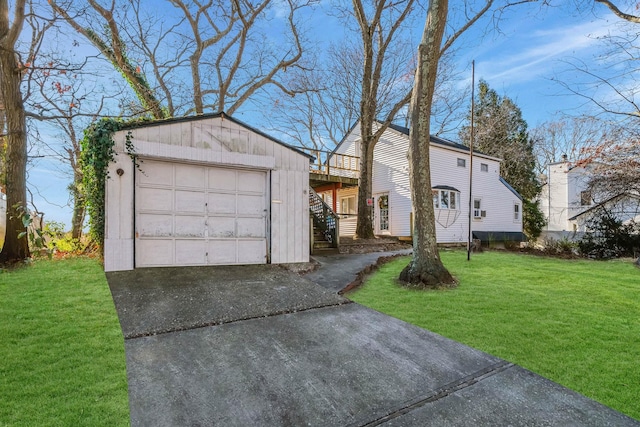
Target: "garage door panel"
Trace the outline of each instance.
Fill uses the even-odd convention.
[[[171,237],[173,234],[173,216],[169,214],[139,214],[137,222],[138,222],[137,227],[138,233],[140,237]]]
[[[177,240],[175,242],[175,261],[176,265],[203,265],[207,263],[207,242],[204,240]]]
[[[209,217],[208,222],[208,236],[212,238],[236,238],[236,217]]]
[[[264,240],[238,240],[238,263],[243,264],[258,264],[266,262],[266,244]]]
[[[238,184],[237,188],[239,192],[259,193],[263,194],[266,186],[266,177],[264,173],[255,171],[250,171],[238,170]]]
[[[206,228],[206,220],[204,216],[175,215],[174,220],[174,237],[206,238],[205,232]]]
[[[175,187],[186,187],[204,190],[206,187],[206,168],[192,165],[175,164]]]
[[[217,190],[236,191],[236,171],[231,169],[215,168],[210,168],[208,175],[208,188],[212,190]]]
[[[141,210],[148,211],[166,211],[168,212],[173,211],[173,193],[171,189],[147,188],[139,188],[137,192],[137,204]]]
[[[266,208],[265,203],[265,199],[262,194],[258,195],[237,195],[237,211],[243,215],[264,215]]]
[[[175,190],[175,210],[181,212],[191,212],[204,214],[206,210],[207,198],[206,193],[202,191],[201,192],[180,190]]]
[[[141,184],[152,184],[158,186],[173,186],[173,165],[168,163],[148,160],[143,160],[140,166],[142,173],[138,173],[136,177],[137,182]]]
[[[237,198],[235,194],[221,193],[209,193],[207,197],[207,209],[209,213],[214,215],[219,214],[235,214],[236,212]]]
[[[136,243],[136,264],[139,266],[161,266],[174,265],[174,260],[173,256],[175,251],[173,240],[167,240],[155,239],[143,240],[139,239]]]
[[[248,237],[261,238],[265,237],[265,222],[264,218],[237,218],[237,237],[240,238]]]
[[[150,160],[144,162],[145,172],[136,171],[136,267],[153,267],[157,266],[247,264],[267,263],[267,173],[263,171],[242,170],[225,167],[174,163]]]
[[[235,264],[237,261],[237,240],[209,240],[208,245],[208,264]]]

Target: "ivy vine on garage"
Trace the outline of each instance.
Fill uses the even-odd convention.
[[[149,119],[140,119],[133,121],[125,121],[115,118],[103,118],[86,128],[81,143],[82,149],[81,162],[83,173],[83,183],[86,195],[87,209],[89,216],[89,235],[93,242],[97,244],[102,254],[104,241],[105,223],[105,190],[106,180],[110,178],[108,174],[109,164],[115,160],[115,143],[113,136],[118,131]],[[125,136],[125,149],[132,159],[136,167],[140,168],[136,158],[131,131]]]

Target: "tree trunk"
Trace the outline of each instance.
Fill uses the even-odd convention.
[[[400,275],[400,280],[410,286],[423,288],[450,287],[457,283],[442,263],[438,253],[430,171],[430,124],[431,110],[441,44],[448,10],[448,0],[431,0],[427,20],[419,50],[418,62],[411,104],[411,121],[409,159],[411,189],[414,211],[413,259]]]
[[[6,174],[7,214],[5,242],[0,253],[0,263],[7,263],[23,260],[30,257],[28,241],[26,234],[19,238],[20,233],[27,232],[21,217],[21,209],[16,209],[15,205],[21,207],[23,212],[27,212],[26,177],[27,146],[26,141],[26,126],[25,115],[21,91],[22,69],[18,62],[14,47],[15,39],[7,35],[10,31],[8,19],[8,8],[6,0],[0,0],[0,32],[3,36],[0,40],[0,84],[5,111],[7,151],[6,158]]]
[[[357,214],[356,237],[365,239],[374,237],[373,226],[373,207],[367,205],[367,200],[372,197],[372,183],[373,151],[374,145],[371,140],[371,136],[366,137],[361,125],[360,176],[359,175],[357,203],[358,209]]]
[[[86,199],[83,191],[82,190],[82,179],[80,176],[80,181],[76,178],[72,188],[73,203],[72,224],[72,239],[79,240],[82,236],[84,222],[86,209]]]

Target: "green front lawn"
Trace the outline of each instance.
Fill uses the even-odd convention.
[[[563,260],[500,252],[473,254],[469,263],[464,251],[441,251],[443,262],[460,282],[458,289],[439,291],[416,291],[399,287],[395,280],[410,258],[402,258],[385,265],[359,288],[347,296],[357,302],[515,363],[566,386],[632,417],[640,419],[640,270],[629,261],[600,262],[584,260]]]
[[[66,260],[36,261],[33,265],[9,271],[0,271],[0,426],[120,426],[129,424],[129,415],[123,338],[109,289],[100,265],[96,260],[87,258],[74,258]]]

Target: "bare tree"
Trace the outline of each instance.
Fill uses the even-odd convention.
[[[420,287],[449,286],[455,285],[455,280],[441,262],[437,246],[433,200],[431,195],[430,148],[430,120],[433,97],[442,43],[448,12],[448,0],[431,0],[422,39],[418,49],[418,64],[411,103],[411,121],[409,157],[411,190],[415,216],[413,243],[414,254],[411,263],[400,273],[400,281]]]
[[[625,4],[622,8],[612,1],[606,0],[593,0],[592,4],[594,13],[598,12],[595,6],[599,4],[603,5],[621,20],[617,32],[602,37],[603,44],[609,48],[602,53],[602,61],[593,61],[605,64],[607,72],[592,69],[591,64],[574,61],[570,62],[572,69],[580,71],[587,79],[585,83],[570,83],[559,80],[560,84],[573,94],[584,98],[598,110],[598,116],[584,116],[571,122],[570,128],[570,149],[565,152],[579,166],[591,166],[593,177],[591,181],[592,192],[604,198],[630,191],[638,191],[640,155],[638,143],[637,122],[640,112],[637,61],[639,53],[637,45],[639,17],[627,11],[637,11],[637,5]],[[555,126],[549,126],[547,144],[554,143],[558,134],[568,136],[563,123]],[[575,155],[577,147],[580,151]]]
[[[435,217],[431,190],[430,165],[430,125],[434,92],[440,58],[455,42],[464,33],[492,8],[494,0],[486,0],[477,10],[466,4],[463,22],[457,29],[452,29],[450,35],[443,37],[447,24],[448,0],[432,0],[429,4],[428,13],[422,39],[418,49],[418,64],[411,102],[411,123],[409,155],[411,192],[414,209],[413,258],[407,267],[401,272],[400,280],[413,286],[422,287],[452,286],[456,282],[443,265],[438,252],[435,228]],[[496,10],[494,16],[498,16],[507,7],[529,1],[503,2]]]
[[[122,35],[118,24],[122,22],[116,17],[116,1],[112,0],[109,8],[104,7],[95,0],[88,0],[88,3],[73,13],[70,2],[62,4],[52,0],[48,2],[54,11],[67,21],[73,28],[95,46],[116,69],[120,71],[133,90],[137,95],[145,110],[155,118],[159,119],[167,117],[160,102],[151,88],[140,68],[133,63],[127,54],[127,45]],[[80,25],[79,20],[87,17],[94,20],[94,24],[105,26],[104,32],[92,29],[90,25]],[[98,14],[89,14],[90,8]]]
[[[304,66],[304,32],[299,29],[298,16],[302,10],[313,5],[315,0],[258,1],[254,0],[215,0],[204,2],[197,0],[166,0],[153,9],[143,8],[141,0],[111,1],[109,6],[102,6],[98,0],[89,0],[87,5],[68,2],[75,8],[73,14],[60,6],[60,2],[51,2],[54,9],[64,17],[70,25],[97,47],[103,55],[121,71],[147,110],[156,118],[171,116],[223,111],[233,114],[243,105],[264,91],[275,88],[291,95],[295,92],[283,83],[281,76],[288,70]],[[284,27],[282,36],[270,30],[270,20]]]
[[[607,131],[600,133],[601,137],[596,143],[583,147],[579,159],[573,164],[576,166],[589,168],[590,174],[589,185],[592,196],[597,203],[605,201],[613,197],[623,194],[630,194],[636,197],[640,196],[640,134],[637,129],[621,125],[609,127]]]
[[[391,54],[390,49],[393,47],[402,26],[413,10],[416,2],[412,0],[391,1],[381,0],[369,4],[361,0],[353,0],[353,8],[352,15],[358,25],[362,52],[361,73],[359,77],[361,81],[361,89],[359,105],[360,145],[360,170],[357,202],[358,210],[357,215],[356,238],[373,238],[373,224],[372,207],[367,204],[372,195],[372,178],[373,158],[375,145],[394,119],[397,113],[410,102],[411,90],[402,91],[392,88],[392,81],[385,79],[384,73],[391,69],[397,72],[397,67],[384,67],[395,58],[407,58],[402,55]],[[381,98],[392,94],[391,89],[400,95],[390,104],[381,102]],[[404,65],[411,62],[404,60]],[[381,111],[384,105],[386,111]]]
[[[78,239],[82,236],[85,214],[85,197],[82,166],[80,162],[82,130],[105,113],[107,105],[121,91],[108,88],[96,78],[100,73],[85,60],[78,64],[64,64],[64,68],[53,70],[49,68],[37,68],[32,74],[31,80],[36,89],[28,101],[28,116],[36,119],[42,123],[33,135],[34,142],[40,146],[39,151],[60,161],[65,173],[71,172],[71,182],[68,188],[72,207],[71,231],[73,239]],[[62,60],[56,59],[57,64],[63,65]],[[54,63],[53,57],[49,63]]]
[[[638,52],[638,26],[640,17],[625,12],[625,10],[637,11],[637,5],[624,1],[622,10],[614,2],[607,0],[577,0],[572,6],[572,10],[585,11],[610,23],[610,30],[596,38],[599,43],[599,48],[593,58],[587,61],[576,58],[565,59],[567,77],[561,72],[553,79],[571,95],[585,100],[585,106],[594,107],[597,115],[613,117],[617,120],[636,119],[640,113],[640,106],[638,102],[640,77],[637,66]],[[603,11],[611,12],[622,20],[611,23],[609,17],[601,17]],[[606,10],[599,5],[605,5]]]
[[[604,140],[607,133],[607,124],[599,118],[585,115],[581,117],[568,117],[555,121],[542,123],[531,131],[531,138],[534,143],[534,153],[536,157],[536,172],[540,175],[546,174],[548,164],[561,161],[566,158],[567,161],[575,163],[582,160],[586,150],[599,144]]]
[[[7,216],[5,241],[0,254],[0,263],[14,262],[28,258],[30,254],[26,233],[26,228],[22,220],[22,213],[27,212],[26,177],[27,150],[26,121],[21,86],[25,68],[29,60],[20,56],[16,48],[17,43],[20,36],[26,19],[25,6],[26,0],[17,0],[13,7],[11,18],[8,0],[0,0],[0,90],[4,107],[5,125],[3,132],[6,136],[7,146],[6,163]]]

